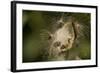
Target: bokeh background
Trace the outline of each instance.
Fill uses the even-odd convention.
[[[87,13],[77,13],[65,12],[65,13],[63,12],[59,12],[43,11],[37,11],[27,10],[23,10],[23,15],[22,19],[23,25],[22,24],[23,28],[23,47],[22,52],[23,56],[22,60],[23,58],[23,63],[32,62],[39,62],[46,61],[48,60],[43,58],[43,56],[44,52],[45,54],[44,49],[48,47],[47,44],[47,42],[42,40],[41,39],[41,35],[40,37],[41,30],[43,30],[44,29],[52,32],[52,27],[53,29],[54,25],[60,17],[61,17],[62,13],[64,13],[64,18],[68,17],[66,16],[71,16],[75,18],[76,20],[80,22],[83,27],[82,34],[83,32],[83,34],[79,40],[79,43],[77,45],[79,46],[75,47],[74,48],[74,49],[69,50],[73,52],[70,53],[73,55],[75,54],[74,52],[78,52],[79,57],[83,60],[88,59],[92,58],[91,57],[91,39],[90,41],[91,37],[90,35],[91,31],[91,27],[90,29],[91,25],[90,24],[91,20],[90,17],[91,19],[91,14]]]

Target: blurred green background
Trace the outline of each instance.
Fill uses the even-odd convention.
[[[47,59],[44,60],[43,57],[44,52],[44,48],[45,48],[49,47],[47,46],[47,42],[46,41],[42,41],[41,38],[40,34],[43,29],[47,30],[52,32],[52,30],[54,23],[56,23],[59,18],[61,17],[62,13],[63,12],[58,12],[42,11],[37,11],[27,10],[23,10],[23,16],[22,18],[23,22],[22,20],[23,24],[23,48],[22,50],[23,58],[22,58],[24,63],[31,62],[47,61]],[[84,35],[84,36],[81,37],[78,47],[73,47],[76,49],[73,49],[69,50],[73,52],[71,52],[72,54],[76,51],[78,51],[78,54],[81,59],[90,59],[91,57],[91,49],[90,45],[91,47],[90,41],[91,43],[90,38],[91,40],[90,34],[91,36],[90,31],[91,30],[90,25],[91,15],[88,13],[77,13],[65,12],[64,15],[65,19],[68,16],[72,16],[80,22],[83,27],[84,27],[82,31]]]

